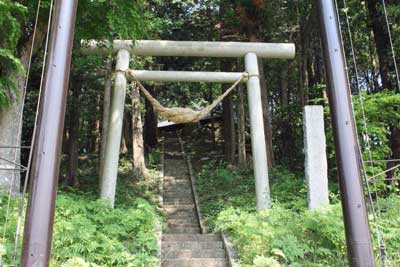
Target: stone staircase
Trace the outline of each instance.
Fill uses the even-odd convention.
[[[200,228],[199,219],[196,212],[192,189],[189,175],[186,163],[180,151],[180,146],[177,138],[175,134],[166,134],[165,143],[165,147],[163,197],[163,208],[167,218],[167,229],[163,230],[161,251],[162,267],[229,267],[221,235],[215,234],[202,234]]]

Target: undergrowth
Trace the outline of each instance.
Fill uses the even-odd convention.
[[[197,176],[197,183],[202,211],[211,230],[228,233],[238,253],[241,266],[246,267],[277,267],[281,266],[310,267],[339,267],[348,266],[341,206],[338,200],[337,187],[332,185],[330,199],[332,204],[320,211],[308,211],[306,202],[307,196],[305,182],[301,174],[291,173],[281,167],[272,170],[270,176],[273,205],[270,210],[262,212],[255,212],[255,195],[254,180],[251,170],[233,168],[221,163],[211,162],[203,167]],[[388,261],[388,266],[398,266],[400,258],[399,252],[400,240],[400,217],[398,212],[400,208],[400,197],[394,195],[380,202],[383,213],[379,217],[380,227],[383,231]],[[378,246],[374,240],[376,253]]]
[[[120,167],[120,171],[116,204],[116,208],[112,209],[104,202],[97,199],[97,177],[86,176],[82,178],[81,188],[77,190],[70,189],[59,192],[57,198],[52,251],[51,267],[107,267],[111,266],[120,267],[137,267],[158,266],[158,259],[156,255],[157,248],[156,225],[160,218],[157,213],[156,204],[152,200],[156,198],[152,187],[158,182],[150,180],[144,182],[139,180],[134,182],[130,172],[129,162],[124,160]],[[13,243],[18,211],[18,201],[14,199],[11,203],[11,210],[10,219],[6,233],[5,245],[0,248],[0,255],[5,267],[10,266],[13,248]],[[0,220],[4,223],[6,210],[6,196],[0,199]],[[80,175],[94,173],[83,168]],[[3,233],[3,223],[0,229]]]

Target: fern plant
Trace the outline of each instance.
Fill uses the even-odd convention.
[[[22,64],[16,56],[17,51],[16,50],[19,39],[22,33],[21,30],[27,15],[27,9],[16,1],[4,0],[0,0],[0,28],[3,32],[0,36],[0,109],[10,105],[16,93],[16,85],[17,87],[15,76],[24,72]]]

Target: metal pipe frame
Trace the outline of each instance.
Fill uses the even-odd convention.
[[[234,72],[203,72],[181,71],[158,71],[136,70],[128,70],[126,73],[128,79],[133,80],[159,82],[198,82],[221,83],[233,83],[237,81],[244,76],[243,82],[247,82],[246,73]]]
[[[25,224],[20,267],[48,267],[49,265],[53,227],[56,195],[59,176],[60,156],[68,88],[75,22],[78,0],[58,0],[56,4],[51,31],[50,47],[41,103],[41,111],[37,139],[34,150],[34,168],[31,181],[27,214]]]
[[[375,262],[371,239],[362,181],[361,176],[359,146],[357,142],[353,110],[351,104],[351,98],[346,63],[335,4],[333,0],[317,0],[321,27],[321,34],[325,57],[325,61],[328,85],[328,94],[333,127],[335,146],[344,219],[349,263],[350,267],[375,267]]]
[[[86,54],[103,55],[107,55],[111,53],[116,54],[119,50],[124,49],[137,56],[177,56],[200,57],[243,57],[248,53],[255,53],[259,58],[292,59],[295,57],[295,45],[286,43],[267,43],[245,42],[215,42],[193,41],[177,41],[155,40],[139,40],[135,41],[129,40],[114,40],[112,44],[108,41],[81,40],[81,53]]]

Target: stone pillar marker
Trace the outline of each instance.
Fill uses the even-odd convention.
[[[324,125],[323,107],[319,105],[309,105],[304,107],[303,120],[304,124],[304,141],[305,163],[305,172],[308,194],[308,208],[311,210],[320,208],[329,203],[328,181],[327,168],[326,145],[326,141]]]

